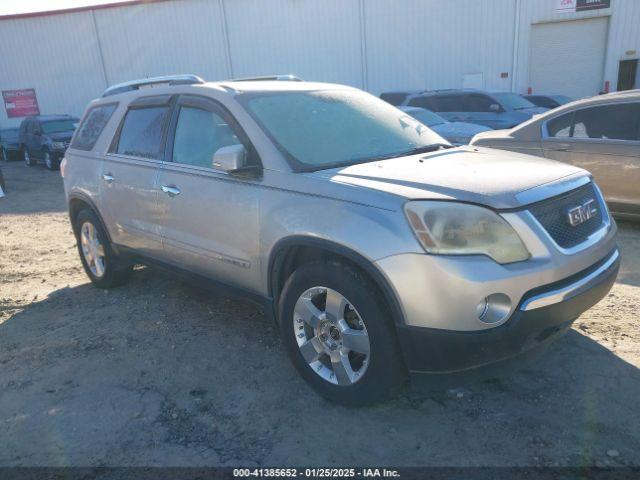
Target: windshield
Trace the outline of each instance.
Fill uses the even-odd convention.
[[[573,99],[567,96],[561,95],[555,95],[552,97],[558,104],[562,105],[573,101]]]
[[[407,112],[412,116],[425,125],[429,127],[443,124],[448,122],[446,120],[435,113],[428,110],[422,109],[423,110]]]
[[[42,122],[42,129],[43,133],[48,134],[63,132],[71,132],[75,130],[77,120],[71,119],[67,120],[61,120]]]
[[[273,92],[239,95],[239,99],[265,132],[275,143],[297,170],[314,170],[343,166],[407,154],[414,150],[436,144],[447,144],[444,139],[418,121],[385,102],[365,92],[349,90],[324,90],[318,91]]]
[[[526,99],[514,93],[495,93],[491,95],[506,109],[512,109],[514,110],[530,108],[535,108],[536,106],[532,103]]]

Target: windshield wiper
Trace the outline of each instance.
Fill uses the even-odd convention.
[[[453,145],[448,144],[444,143],[434,143],[424,146],[415,148],[406,152],[402,153],[396,156],[406,156],[436,151],[441,149],[445,149],[454,148]]]

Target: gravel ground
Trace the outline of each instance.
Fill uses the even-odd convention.
[[[66,213],[61,179],[57,173],[15,162],[3,165],[9,192],[0,204],[0,466],[49,466],[320,465],[426,465],[453,466],[640,465],[640,225],[619,223],[623,264],[619,279],[609,296],[578,320],[571,331],[540,356],[481,373],[447,378],[417,378],[398,399],[374,407],[355,409],[336,406],[318,398],[297,375],[286,356],[276,332],[259,308],[248,302],[202,291],[150,268],[139,268],[128,285],[108,292],[92,287],[82,270]]]

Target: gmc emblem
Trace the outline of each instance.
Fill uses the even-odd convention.
[[[587,221],[595,216],[598,212],[596,203],[594,199],[590,199],[582,205],[572,208],[567,212],[568,220],[571,226],[575,227]]]

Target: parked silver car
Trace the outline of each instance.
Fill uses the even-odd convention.
[[[623,217],[640,219],[640,90],[603,95],[580,100],[562,106],[508,131],[494,131],[480,134],[473,139],[472,144],[537,155],[571,164],[590,171],[602,189],[612,212]]]
[[[401,106],[400,109],[413,117],[437,133],[453,145],[458,146],[468,144],[475,135],[487,131],[493,130],[485,126],[462,122],[451,122],[436,114],[428,110],[417,107],[413,107]]]
[[[586,171],[556,162],[476,147],[452,148],[426,127],[385,102],[355,88],[330,84],[281,81],[236,81],[205,83],[195,75],[143,80],[113,87],[90,103],[63,162],[62,171],[71,220],[83,266],[92,282],[103,289],[125,282],[134,262],[158,263],[212,285],[238,291],[261,303],[279,325],[286,350],[304,379],[325,397],[347,404],[373,403],[402,386],[408,370],[427,372],[457,371],[501,360],[552,340],[568,329],[574,319],[606,295],[614,281],[619,263],[615,228],[596,185]]]

